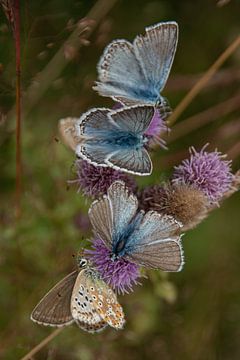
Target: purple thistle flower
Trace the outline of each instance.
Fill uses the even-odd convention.
[[[146,135],[153,137],[155,136],[159,136],[160,133],[163,132],[167,131],[168,128],[166,124],[160,115],[158,109],[156,109],[154,115],[148,128],[146,132]]]
[[[134,178],[120,171],[113,169],[109,167],[97,167],[83,160],[76,160],[75,164],[76,168],[77,178],[68,182],[71,183],[76,183],[78,187],[78,191],[82,191],[84,195],[91,196],[98,196],[106,193],[108,188],[113,182],[117,180],[121,180],[125,182],[127,187],[132,191],[136,191],[137,187],[136,183]]]
[[[204,151],[208,143],[198,153],[193,146],[190,149],[190,159],[186,159],[178,166],[176,166],[173,175],[172,182],[176,184],[185,184],[192,185],[204,192],[211,202],[218,202],[226,191],[228,191],[233,180],[233,175],[231,172],[231,161],[222,160],[227,156],[217,151],[211,152]]]
[[[136,264],[132,263],[125,259],[121,258],[114,260],[111,259],[112,253],[105,245],[101,239],[94,239],[92,242],[92,249],[86,249],[85,253],[101,275],[104,281],[109,285],[116,291],[123,294],[133,290],[133,285],[139,284],[138,280],[141,276],[140,269]]]

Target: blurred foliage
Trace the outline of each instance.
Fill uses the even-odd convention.
[[[30,322],[29,315],[35,305],[47,290],[75,266],[72,257],[82,245],[82,239],[89,238],[91,234],[85,227],[79,228],[77,219],[86,213],[90,202],[77,193],[74,187],[68,189],[66,181],[74,176],[72,172],[73,154],[57,140],[57,119],[71,115],[79,115],[90,107],[113,105],[109,99],[99,97],[91,88],[96,76],[96,64],[106,44],[114,38],[126,38],[131,40],[147,26],[160,21],[176,20],[180,27],[180,41],[169,83],[165,92],[173,107],[180,101],[186,92],[185,84],[193,74],[203,73],[239,33],[240,2],[232,0],[224,6],[218,6],[216,1],[138,0],[117,2],[92,35],[90,46],[81,48],[50,87],[23,122],[22,152],[24,176],[23,180],[22,213],[20,221],[16,222],[14,218],[15,154],[14,124],[5,116],[15,104],[14,42],[4,14],[0,11],[0,112],[1,116],[0,139],[1,152],[0,165],[1,170],[0,245],[0,358],[8,360],[19,359],[53,330]],[[184,236],[186,264],[182,272],[169,275],[158,272],[147,272],[148,278],[130,294],[119,298],[125,310],[127,321],[126,328],[119,332],[109,329],[97,335],[86,334],[74,326],[67,328],[47,346],[36,355],[33,359],[67,359],[71,360],[140,359],[232,360],[240,358],[240,295],[239,282],[240,260],[239,215],[239,194],[236,194],[197,228]],[[69,36],[77,21],[84,17],[96,1],[75,1],[51,0],[43,1],[22,2],[21,12],[22,26],[22,90],[23,94]],[[239,111],[229,113],[172,143],[167,153],[161,150],[154,152],[154,172],[152,176],[138,179],[140,185],[158,182],[169,174],[173,165],[178,163],[187,153],[188,146],[200,147],[207,142],[221,151],[226,152],[239,141]],[[189,107],[179,121],[232,97],[240,90],[237,77],[227,84],[223,83],[205,89]],[[240,53],[238,49],[225,65],[226,75],[229,70],[239,72]],[[240,164],[239,153],[234,158],[233,167],[236,171]],[[179,91],[174,90],[180,75]]]

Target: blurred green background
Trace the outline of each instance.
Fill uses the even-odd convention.
[[[75,266],[72,256],[80,249],[82,239],[92,236],[86,226],[84,217],[92,200],[83,197],[73,185],[69,189],[66,181],[75,177],[72,168],[75,155],[57,140],[57,121],[64,116],[79,115],[90,107],[112,106],[112,101],[98,96],[91,88],[96,76],[96,64],[106,44],[117,37],[131,40],[147,26],[160,21],[176,20],[179,24],[180,31],[179,45],[170,78],[164,92],[174,108],[190,89],[198,78],[239,34],[240,1],[194,1],[162,0],[156,1],[118,0],[98,26],[90,38],[90,45],[70,54],[68,63],[23,120],[22,137],[23,176],[22,213],[20,220],[16,222],[14,214],[15,164],[15,130],[14,119],[8,115],[15,103],[15,70],[13,37],[4,14],[0,10],[0,147],[1,191],[0,219],[0,359],[19,359],[54,329],[38,326],[30,321],[29,314],[46,291]],[[84,333],[75,326],[69,327],[31,359],[67,359],[71,360],[140,359],[232,360],[240,358],[240,270],[239,193],[228,200],[197,228],[187,233],[183,238],[186,263],[182,273],[168,275],[156,271],[147,273],[148,277],[132,294],[118,297],[125,310],[127,322],[125,329],[118,332],[110,328],[102,333],[95,335]],[[233,169],[238,170],[240,163],[240,126],[239,113],[240,103],[236,99],[239,93],[240,67],[240,50],[238,49],[208,85],[189,106],[178,122],[192,116],[200,125],[192,132],[186,127],[183,134],[170,142],[168,151],[158,150],[153,153],[154,169],[152,176],[137,179],[140,186],[156,183],[170,174],[174,165],[187,156],[189,146],[193,145],[198,148],[210,141],[209,149],[217,148],[233,157]],[[45,69],[49,62],[60,48],[66,49],[64,44],[79,20],[85,16],[96,2],[91,0],[77,1],[50,0],[46,1],[21,1],[22,77],[22,95],[33,84],[38,88],[37,74]],[[174,135],[174,126],[170,138]]]

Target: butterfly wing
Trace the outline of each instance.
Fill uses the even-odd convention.
[[[79,121],[80,137],[81,135],[82,140],[76,148],[76,154],[85,160],[96,166],[107,166],[105,160],[111,151],[111,147],[107,144],[107,140],[111,132],[115,132],[118,130],[118,126],[114,123],[108,115],[112,111],[104,108],[100,109],[95,109],[95,108],[82,115]]]
[[[140,64],[145,77],[150,87],[156,89],[158,93],[162,91],[168,78],[174,58],[176,50],[178,38],[178,26],[176,22],[167,22],[163,23],[159,23],[153,26],[146,28],[146,33],[143,37],[142,35],[136,37],[133,44],[136,56]]]
[[[112,248],[114,242],[127,226],[135,215],[138,207],[138,201],[135,195],[131,194],[126,187],[124,182],[120,181],[115,181],[109,188],[106,195],[101,199],[94,201],[91,206],[89,210],[89,216],[95,235],[100,237],[104,242],[109,249],[113,249]]]
[[[96,139],[101,139],[106,137],[110,130],[111,131],[115,131],[119,128],[118,127],[112,120],[108,115],[111,113],[111,109],[101,108],[94,108],[89,111],[83,114],[80,119],[79,122],[80,129],[80,133],[83,138],[89,139],[93,138]]]
[[[155,110],[153,106],[143,105],[136,105],[134,106],[126,107],[116,110],[112,110],[109,115],[114,123],[118,125],[120,129],[127,132],[131,132],[135,134],[144,134],[149,126],[154,115]]]
[[[71,298],[72,293],[75,282],[78,275],[78,271],[74,271],[63,279],[52,288],[43,298],[37,305],[34,309],[31,315],[31,320],[40,324],[52,326],[62,326],[70,324],[74,321],[70,310]]]
[[[100,321],[95,323],[93,324],[95,325],[86,323],[83,321],[75,320],[75,323],[83,330],[87,332],[92,333],[100,332],[105,329],[108,325],[104,320],[100,320]]]
[[[143,145],[143,133],[148,127],[154,115],[154,108],[151,106],[134,106],[114,111],[103,109],[94,109],[83,115],[80,119],[79,125],[80,127],[80,134],[83,140],[76,148],[77,155],[97,166],[109,166],[119,170],[141,175],[149,175],[152,170],[152,164],[149,156]],[[139,146],[136,145],[139,140]]]
[[[100,237],[108,248],[111,248],[112,241],[113,227],[113,216],[112,212],[111,205],[107,196],[105,194],[100,200],[96,200],[94,201],[89,209],[88,213],[90,221],[92,225],[95,236]]]
[[[114,169],[143,176],[151,174],[152,170],[152,163],[149,155],[146,149],[142,145],[141,147],[135,148],[120,149],[110,154],[106,159],[106,164]],[[115,123],[119,126],[121,130],[142,136],[149,126],[154,115],[154,106],[133,106],[110,112],[109,115]]]
[[[106,48],[98,66],[99,80],[94,87],[102,96],[109,96],[126,105],[132,105],[140,102],[154,104],[161,98],[160,94],[166,83],[173,61],[176,49],[178,37],[178,25],[174,22],[158,23],[153,26],[146,28],[146,34],[143,36],[137,36],[133,44],[123,40],[114,41],[109,45]]]
[[[124,316],[121,307],[117,301],[116,296],[103,280],[100,279],[98,274],[93,269],[85,269],[80,272],[75,284],[72,295],[71,308],[72,316],[79,326],[86,331],[93,332],[101,330],[107,326],[107,324],[116,328],[122,328]]]
[[[141,265],[147,267],[160,269],[164,271],[180,271],[184,263],[183,253],[179,233],[182,225],[171,216],[160,214],[154,211],[150,211],[145,214],[139,227],[136,228],[129,239],[125,247],[128,259]]]
[[[110,154],[105,161],[108,166],[118,170],[137,175],[144,176],[150,175],[152,172],[152,164],[151,159],[146,149],[143,147],[139,149],[132,149],[128,150],[128,149],[119,150]]]
[[[139,101],[135,93],[138,88],[144,84],[144,76],[140,64],[136,58],[132,44],[125,40],[116,40],[109,44],[106,48],[99,62],[98,67],[99,80],[93,88],[94,90],[98,91],[100,95],[110,97],[121,100],[121,102],[129,104],[130,99],[130,105]]]
[[[124,317],[124,313],[122,308],[118,301],[116,296],[112,289],[102,280],[96,277],[93,282],[94,282],[94,289],[97,289],[92,291],[92,296],[94,299],[94,303],[96,307],[98,312],[103,319],[107,324],[116,329],[122,329],[125,322]]]

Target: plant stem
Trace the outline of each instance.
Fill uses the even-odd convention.
[[[33,356],[38,352],[53,339],[65,328],[63,327],[57,329],[45,338],[37,345],[27,354],[22,358],[19,360],[29,360],[33,359]]]
[[[14,0],[15,29],[15,34],[14,32],[15,40],[15,46],[16,68],[16,210],[15,208],[16,214],[16,218],[20,218],[21,208],[21,204],[22,172],[21,149],[21,62],[20,55],[21,57],[20,48],[20,7],[19,0]]]
[[[178,105],[171,115],[170,116],[168,120],[168,125],[171,126],[175,123],[178,118],[184,111],[193,100],[212,77],[223,64],[232,54],[238,47],[240,44],[240,36],[238,35],[237,37],[230,45],[219,57],[214,63],[204,74],[196,84],[192,88]]]
[[[203,111],[183,120],[175,125],[173,126],[174,131],[172,131],[167,139],[167,143],[173,142],[186,135],[193,131],[195,131],[201,127],[209,123],[214,121],[218,118],[225,116],[230,113],[240,108],[240,94],[238,94],[229,99],[226,100]]]

